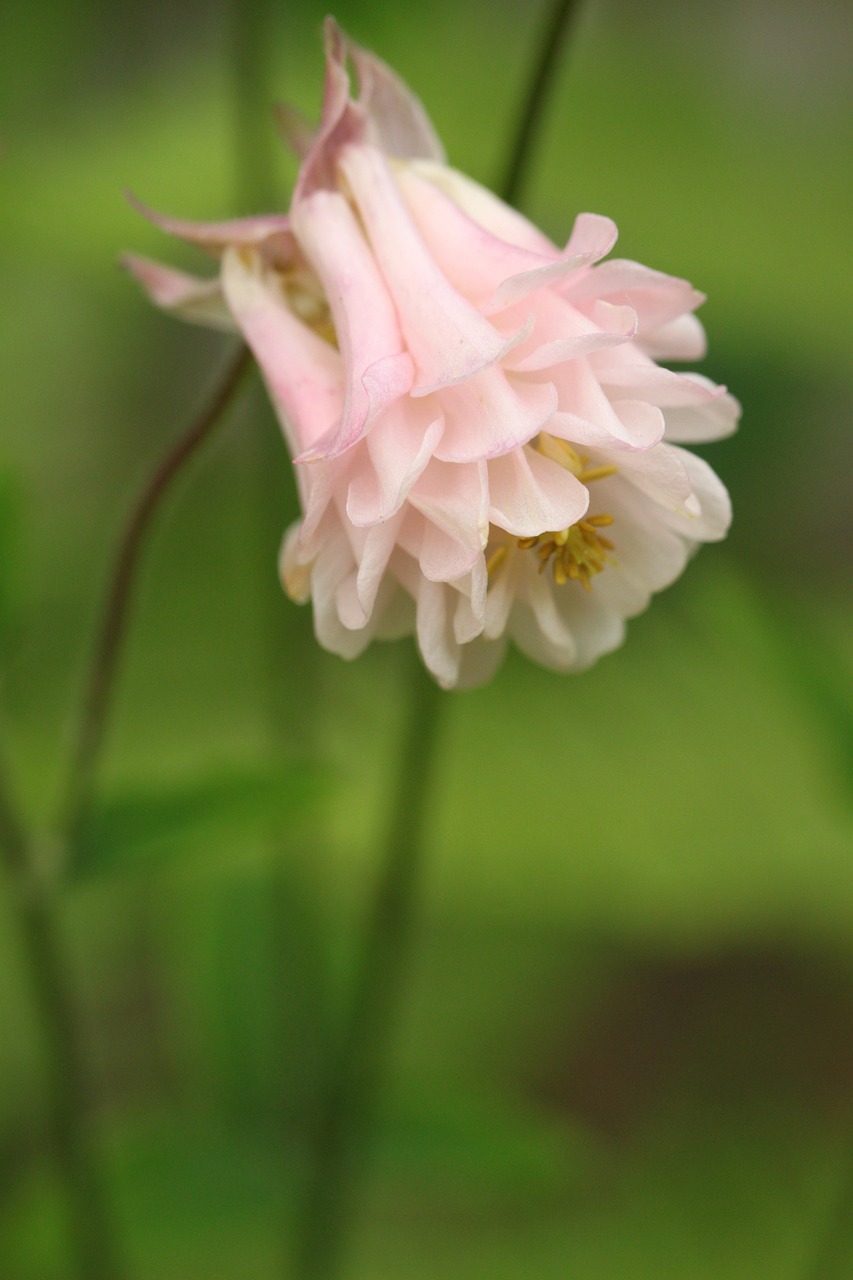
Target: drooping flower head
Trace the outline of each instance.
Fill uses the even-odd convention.
[[[241,330],[258,362],[296,464],[303,515],[284,539],[280,572],[293,599],[313,602],[316,633],[324,647],[352,659],[374,639],[414,633],[426,666],[444,687],[484,682],[496,668],[510,638],[531,658],[560,671],[583,669],[623,640],[626,621],[680,574],[696,544],[724,537],[731,517],[726,491],[709,467],[679,444],[713,440],[733,431],[740,410],[734,398],[699,375],[673,373],[656,362],[692,360],[704,354],[704,333],[693,313],[703,298],[684,281],[625,260],[608,259],[618,234],[610,218],[581,213],[563,250],[487,190],[450,168],[422,105],[384,63],[351,43],[328,21],[323,115],[316,133],[285,115],[302,163],[289,214],[197,225],[149,214],[165,230],[196,243],[220,259],[219,275],[205,282],[137,257],[126,262],[157,304],[195,321]],[[358,96],[352,95],[348,60],[357,76]]]

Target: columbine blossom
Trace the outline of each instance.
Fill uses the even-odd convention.
[[[693,312],[703,299],[687,282],[609,255],[618,234],[610,218],[581,213],[563,250],[487,190],[447,166],[442,148],[420,103],[384,63],[352,44],[329,21],[324,106],[316,134],[285,116],[303,163],[289,213],[216,224],[187,223],[149,214],[162,229],[199,245],[220,260],[219,275],[205,282],[137,257],[126,261],[156,303],[191,320],[241,331],[257,359],[296,464],[303,516],[285,537],[280,566],[285,589],[297,601],[312,599],[317,637],[327,649],[352,659],[374,639],[415,633],[425,663],[443,687],[479,683],[493,674],[510,639],[531,658],[557,670],[580,670],[623,641],[626,621],[680,574],[697,543],[723,538],[731,521],[727,492],[708,465],[678,445],[717,439],[733,431],[740,410],[734,398],[699,375],[674,373],[656,362],[693,360],[704,355],[705,335]],[[359,97],[351,96],[347,58],[358,78]]]

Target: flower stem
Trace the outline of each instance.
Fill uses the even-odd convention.
[[[156,512],[175,478],[206,439],[232,400],[251,363],[250,351],[244,345],[229,364],[223,378],[203,410],[158,463],[133,508],[120,541],[109,585],[102,621],[91,667],[73,755],[63,814],[62,829],[67,838],[67,857],[72,871],[80,831],[89,809],[95,772],[103,743],[140,555]]]
[[[440,704],[445,696],[418,662],[413,673],[409,711],[381,866],[367,923],[347,1022],[327,1068],[313,1138],[313,1162],[304,1210],[297,1228],[297,1252],[292,1274],[295,1280],[334,1280],[339,1277],[354,1204],[356,1186],[363,1169],[365,1149],[377,1111],[387,1063],[389,1037],[392,1033],[412,941],[416,894],[423,851],[428,799],[434,769]]]
[[[536,62],[526,93],[518,130],[503,180],[498,189],[504,200],[515,205],[526,180],[534,152],[535,135],[541,124],[546,98],[556,72],[563,42],[578,5],[578,0],[556,0],[550,15]]]
[[[54,889],[16,815],[5,786],[0,786],[0,847],[12,890],[11,898],[46,1049],[49,1136],[66,1195],[69,1239],[79,1280],[121,1280],[126,1275],[92,1141],[88,1117],[86,1067],[63,942]]]

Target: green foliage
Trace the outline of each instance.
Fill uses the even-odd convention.
[[[10,472],[0,469],[0,658],[5,657],[11,634],[19,619],[23,581],[23,497],[20,486]]]
[[[321,776],[316,768],[303,763],[275,766],[262,762],[252,767],[245,765],[223,768],[197,779],[181,782],[171,779],[146,788],[138,787],[98,801],[82,830],[79,847],[79,874],[85,877],[116,871],[146,870],[188,846],[193,847],[210,836],[244,836],[267,829],[289,827],[315,805],[321,790]]]

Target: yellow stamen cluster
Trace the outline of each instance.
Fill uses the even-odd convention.
[[[598,530],[613,524],[613,516],[606,514],[599,514],[586,517],[564,530],[544,533],[537,537],[518,539],[518,547],[523,550],[536,548],[540,562],[539,573],[543,572],[550,562],[555,583],[560,586],[569,581],[578,581],[586,591],[591,591],[591,579],[614,561],[610,553],[614,548],[613,543]]]

